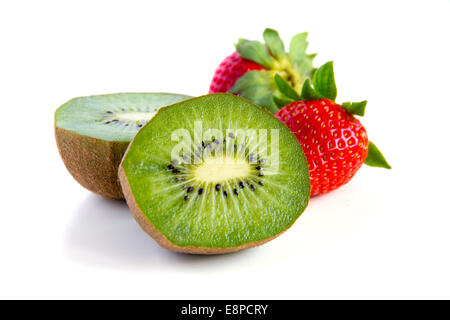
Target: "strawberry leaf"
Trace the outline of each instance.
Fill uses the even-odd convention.
[[[274,79],[276,87],[280,92],[282,94],[288,98],[290,98],[294,100],[300,100],[300,96],[290,85],[286,80],[277,74],[275,74]]]
[[[273,99],[275,103],[279,108],[280,109],[286,105],[287,105],[294,101],[293,99],[288,98],[284,96],[278,96],[274,95],[273,98]]]
[[[314,74],[313,81],[313,85],[315,90],[321,95],[325,98],[329,99],[333,101],[336,99],[337,94],[337,90],[334,77],[333,62],[330,61],[321,66]]]
[[[308,41],[306,40],[308,33],[304,32],[305,33],[300,33],[295,35],[291,40],[289,50],[289,58],[299,72],[307,78],[312,76],[313,64],[313,60],[316,54],[305,54],[308,46]]]
[[[312,100],[317,100],[326,98],[324,97],[313,88],[309,79],[306,79],[303,85],[302,90],[301,96],[301,100],[307,100],[305,101]]]
[[[368,155],[365,161],[365,164],[371,166],[375,167],[379,167],[389,169],[391,169],[391,166],[390,166],[385,158],[380,151],[373,142],[369,141],[369,144]]]
[[[263,35],[265,42],[265,43],[269,49],[273,57],[274,56],[278,60],[286,55],[284,45],[277,31],[276,31],[272,29],[268,28],[264,31]]]
[[[273,98],[275,91],[275,86],[272,74],[270,71],[249,71],[239,78],[229,92],[239,95],[268,110],[273,113],[277,112],[279,109],[275,103]]]
[[[274,63],[274,59],[270,55],[268,50],[266,46],[260,42],[256,41],[251,41],[243,39],[239,39],[238,44],[237,42],[236,49],[241,57],[255,62],[264,67],[268,68],[268,69],[272,68]]]
[[[360,116],[364,116],[365,112],[365,109],[367,104],[367,100],[363,100],[365,101],[357,102],[345,102],[341,105],[346,109],[351,113]]]
[[[288,53],[286,53],[284,44],[276,30],[268,28],[263,33],[265,43],[243,39],[239,39],[236,48],[241,57],[253,61],[266,69],[261,71],[264,75],[258,76],[251,74],[241,80],[236,81],[234,87],[229,91],[239,94],[253,102],[273,112],[278,112],[277,104],[283,104],[289,99],[298,99],[304,83],[306,79],[310,80],[308,88],[304,89],[305,95],[309,97],[324,98],[324,95],[312,88],[312,84],[313,75],[316,70],[313,66],[313,60],[316,54],[307,54],[306,51],[308,46],[307,33],[300,33],[294,36],[291,40]],[[274,73],[286,80],[284,82],[275,80]],[[272,76],[271,82],[266,77],[265,71],[271,72]],[[257,95],[255,97],[251,96],[253,92]],[[274,100],[274,94],[278,95]],[[246,85],[251,86],[246,89]],[[264,77],[264,81],[260,80]]]
[[[307,32],[303,32],[295,35],[291,39],[289,51],[289,55],[291,59],[294,63],[301,63],[301,58],[302,60],[305,55],[306,57],[306,51],[308,46],[308,42],[306,39],[308,35],[308,33]]]

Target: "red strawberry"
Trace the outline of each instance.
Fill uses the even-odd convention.
[[[318,69],[315,73],[313,79],[314,88],[308,79],[304,84],[301,96],[285,81],[279,76],[275,75],[275,82],[282,96],[274,97],[278,105],[289,103],[274,115],[279,119],[295,134],[303,149],[309,165],[311,188],[311,195],[322,194],[333,190],[346,183],[352,178],[363,163],[373,166],[391,168],[375,144],[369,141],[364,127],[352,114],[363,116],[367,102],[337,104],[333,101],[338,93],[334,81],[333,65],[330,61]]]
[[[295,135],[302,146],[308,161],[310,174],[311,188],[311,195],[316,195],[328,192],[348,182],[362,165],[368,154],[369,141],[364,127],[352,114],[343,107],[327,99],[307,101],[295,101],[281,109],[275,116],[288,126]]]
[[[236,50],[234,53],[224,59],[219,66],[216,71],[212,81],[210,85],[209,93],[215,93],[228,92],[232,88],[236,81],[240,77],[247,72],[253,70],[261,70],[265,68],[252,61],[242,58]]]
[[[226,58],[222,62],[217,69],[210,85],[209,93],[226,92],[231,92],[239,95],[265,108],[274,113],[279,110],[272,97],[277,94],[277,90],[274,84],[274,75],[277,74],[282,77],[293,87],[300,91],[305,80],[310,78],[313,72],[313,68],[312,61],[315,55],[309,55],[305,53],[309,42],[306,41],[307,33],[301,33],[294,36],[291,41],[290,45],[289,52],[285,52],[284,44],[276,31],[271,29],[265,29],[264,34],[265,44],[257,41],[251,41],[240,38],[236,46],[236,52]]]

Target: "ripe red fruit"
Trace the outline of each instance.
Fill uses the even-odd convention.
[[[288,82],[278,75],[274,76],[275,84],[280,94],[274,97],[276,104],[283,108],[274,115],[288,126],[297,138],[303,149],[309,165],[311,186],[311,196],[325,193],[335,189],[349,181],[363,164],[390,169],[391,168],[378,148],[369,140],[365,129],[359,121],[353,115],[364,116],[367,101],[355,102],[346,102],[341,105],[334,102],[337,95],[337,90],[334,78],[333,63],[327,62],[316,70],[311,81],[307,79],[303,84],[301,94],[291,87]]]
[[[369,142],[365,128],[352,114],[343,107],[328,99],[307,101],[295,101],[282,108],[275,116],[288,126],[298,139],[305,153],[309,166],[311,186],[311,196],[325,193],[335,189],[349,181],[363,164],[368,154]]]
[[[210,85],[209,93],[215,93],[228,92],[233,86],[237,80],[243,75],[249,71],[254,70],[260,70],[264,69],[263,67],[253,61],[242,58],[236,50],[235,52],[224,59],[217,68],[212,81]]]

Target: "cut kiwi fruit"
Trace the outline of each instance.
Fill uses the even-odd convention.
[[[127,203],[140,226],[164,248],[172,251],[197,254],[216,254],[232,252],[256,246],[272,240],[292,225],[308,205],[310,187],[308,167],[302,148],[290,130],[272,115],[248,101],[230,94],[212,94],[188,100],[160,109],[153,119],[139,131],[128,148],[119,167],[119,177]]]
[[[100,95],[76,98],[69,101],[57,109],[55,113],[55,132],[57,145],[61,156],[68,170],[77,181],[88,190],[109,198],[122,199],[123,195],[117,175],[118,166],[129,143],[140,128],[154,116],[159,108],[190,98],[189,96],[165,93],[117,93],[119,94]]]

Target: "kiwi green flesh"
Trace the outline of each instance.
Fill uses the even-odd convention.
[[[165,93],[118,93],[116,94],[99,95],[74,98],[58,108],[55,114],[55,126],[82,135],[102,140],[120,142],[129,142],[144,124],[150,120],[161,107],[170,105],[181,101],[190,98],[189,96],[177,94]]]
[[[310,189],[308,167],[301,147],[292,132],[272,115],[243,99],[229,94],[214,94],[184,101],[162,109],[138,133],[130,145],[122,161],[120,170],[121,182],[127,202],[137,209],[151,227],[172,245],[181,248],[227,248],[248,247],[252,243],[262,243],[267,239],[273,238],[291,226],[307,206]],[[272,129],[278,130],[279,152],[278,171],[259,154],[260,148],[248,142],[258,138],[253,136],[240,141],[238,131],[267,129],[269,145],[272,138],[270,134]],[[194,142],[189,163],[183,162],[184,150],[172,157],[172,150],[180,142],[172,140],[172,133],[179,128],[186,129]],[[204,131],[213,128],[222,133],[221,139],[205,139],[195,144],[194,129],[199,120]],[[230,158],[227,153],[215,163],[217,153],[234,147],[236,151]],[[218,152],[205,152],[210,148],[217,148]],[[195,154],[197,150],[203,153],[198,159]],[[185,250],[194,254],[198,251]]]

